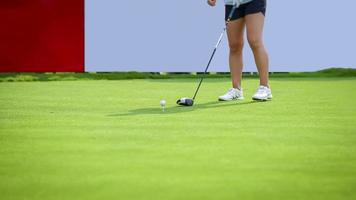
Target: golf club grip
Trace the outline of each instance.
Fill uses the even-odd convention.
[[[225,24],[225,26],[223,32],[223,34],[222,32],[217,43],[215,46],[215,49],[216,47],[217,49],[220,44],[225,33],[227,29],[228,24],[229,24],[234,13],[237,7],[236,4],[232,7],[232,10],[231,10],[227,20]]]
[[[226,22],[226,26],[231,20],[231,19],[233,16],[235,12],[235,11],[237,8],[236,3],[232,8],[232,10],[231,10],[227,20]]]

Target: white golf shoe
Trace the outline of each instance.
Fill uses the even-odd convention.
[[[272,93],[270,88],[264,86],[260,86],[257,91],[253,96],[252,98],[253,100],[264,101],[271,100],[273,98]]]
[[[219,101],[225,101],[238,100],[242,100],[244,99],[243,94],[242,88],[241,90],[235,88],[231,88],[227,93],[221,96],[219,96]]]

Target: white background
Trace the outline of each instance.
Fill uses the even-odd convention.
[[[86,0],[86,71],[131,71],[166,72],[195,71],[203,71],[213,48],[224,26],[224,9],[223,0],[218,1],[218,7],[212,8],[206,5],[206,0],[154,0],[150,1],[106,0]],[[356,0],[321,0],[303,1],[281,0],[268,0],[265,33],[265,42],[270,54],[271,64],[271,71],[312,71],[332,67],[356,67],[356,11]],[[228,49],[225,36],[209,71],[228,71]],[[245,71],[257,71],[248,45],[245,45]]]

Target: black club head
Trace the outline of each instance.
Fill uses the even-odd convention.
[[[177,104],[183,106],[193,106],[194,102],[194,100],[189,98],[182,98],[178,100],[177,99]]]

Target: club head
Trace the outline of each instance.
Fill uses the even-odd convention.
[[[182,98],[178,100],[177,99],[177,104],[183,106],[193,106],[194,102],[194,100],[189,98]]]

